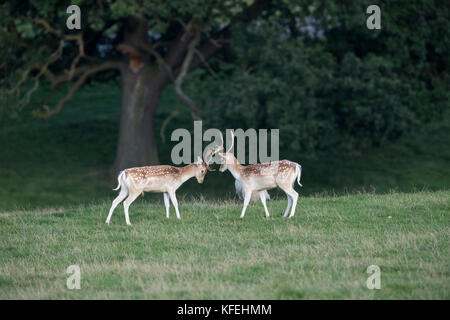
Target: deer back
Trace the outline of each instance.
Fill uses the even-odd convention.
[[[154,191],[165,192],[170,186],[175,184],[178,182],[180,174],[180,169],[172,166],[164,165],[158,166],[149,166],[133,168],[127,169],[125,173],[126,177],[129,181],[133,183],[134,187],[138,189],[142,189],[145,191]]]

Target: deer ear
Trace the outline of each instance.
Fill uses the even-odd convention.
[[[200,165],[201,165],[203,161],[198,155],[197,163],[195,164]]]

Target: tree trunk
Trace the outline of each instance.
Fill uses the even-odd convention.
[[[159,82],[155,72],[151,67],[146,66],[134,73],[129,67],[122,71],[122,90],[121,113],[120,125],[117,152],[115,161],[111,170],[111,174],[115,176],[122,170],[130,167],[150,165],[158,164],[158,159],[157,148],[154,133],[154,120],[158,102],[164,86]]]

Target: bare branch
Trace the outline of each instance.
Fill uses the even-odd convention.
[[[29,74],[32,70],[31,67],[30,69],[26,69],[22,74],[22,75],[21,79],[17,82],[15,86],[9,90],[8,91],[7,93],[10,95],[11,95],[15,92],[17,92],[18,95],[20,93],[20,89],[19,89],[21,86],[26,80]]]
[[[44,66],[35,78],[35,83],[33,87],[26,93],[23,105],[27,105],[29,103],[32,93],[38,88],[39,84],[39,80],[40,78],[43,74],[46,67],[47,66]]]
[[[186,52],[191,41],[195,36],[194,25],[191,20],[185,27],[185,31],[176,39],[174,46],[170,50],[167,56],[166,63],[173,68],[181,61]]]
[[[166,62],[162,55],[156,50],[155,50],[154,46],[150,45],[146,43],[140,43],[138,47],[147,53],[155,57],[157,64],[161,67],[165,69],[168,74],[171,81],[175,81],[175,77],[172,70],[171,66],[168,64]]]
[[[61,35],[60,31],[57,30],[52,27],[51,27],[49,23],[43,19],[36,19],[32,21],[36,22],[34,23],[40,24],[45,28],[46,32],[54,35],[60,37]]]
[[[35,85],[27,92],[23,101],[26,101],[18,103],[23,105],[28,103],[33,92],[37,89],[39,82],[39,78],[43,75],[48,76],[51,81],[51,76],[48,70],[48,66],[55,61],[60,57],[62,53],[63,41],[61,41],[59,46],[57,50],[53,53],[51,55],[48,63],[44,64],[40,63],[36,64],[29,68],[24,71],[20,80],[16,84],[13,88],[8,91],[8,94],[12,95],[15,91],[20,96],[20,88],[29,76],[30,72],[36,69],[39,69],[39,72],[37,76],[35,76]]]
[[[214,70],[213,70],[209,64],[206,59],[200,51],[196,49],[195,52],[207,69],[214,78],[218,78],[218,77]]]
[[[73,61],[69,72],[69,79],[71,80],[73,76],[76,67],[81,58],[85,57],[84,47],[84,43],[82,34],[79,34],[75,35],[69,35],[64,38],[68,40],[73,40],[77,42],[78,46],[78,54]]]
[[[198,67],[203,64],[218,52],[222,49],[225,43],[224,39],[230,35],[230,32],[228,28],[226,28],[219,33],[214,40],[210,39],[205,43],[197,49],[198,54],[194,57],[189,67],[188,72],[192,71]],[[173,74],[177,75],[180,71],[181,67],[174,68]],[[205,64],[207,68],[209,67]]]
[[[69,90],[65,96],[59,100],[55,108],[51,110],[47,104],[42,105],[46,112],[39,111],[35,114],[42,119],[47,119],[51,116],[59,113],[66,102],[71,99],[73,95],[79,87],[81,87],[90,75],[106,70],[118,68],[118,63],[114,61],[106,61],[101,64],[96,66],[92,66],[88,69],[85,70],[75,83]]]
[[[24,41],[20,36],[14,23],[11,22],[8,26],[9,30],[13,35],[17,42],[23,47],[28,49],[30,48],[29,44]]]
[[[32,21],[43,26],[47,33],[49,33],[61,39],[59,48],[57,52],[59,52],[55,59],[51,59],[51,62],[47,66],[57,60],[62,54],[62,50],[64,41],[75,41],[78,46],[78,54],[72,62],[69,73],[69,80],[73,78],[75,69],[81,59],[82,58],[91,59],[95,59],[91,57],[86,56],[84,48],[84,42],[82,33],[76,34],[72,34],[64,35],[58,30],[52,27],[48,22],[43,19],[36,19]]]
[[[189,98],[182,90],[181,86],[188,71],[196,50],[196,47],[200,41],[200,32],[197,32],[194,38],[189,45],[187,53],[182,65],[181,69],[174,83],[175,91],[179,98],[187,104],[191,109],[191,113],[193,118],[200,121],[200,117],[196,114],[199,112],[199,108],[195,104],[192,99]]]
[[[47,104],[43,106],[46,111],[46,112],[37,111],[37,115],[38,117],[45,120],[47,119],[51,116],[56,114],[60,112],[63,106],[67,101],[71,99],[76,90],[85,82],[88,76],[87,72],[82,76],[81,76],[69,90],[65,96],[59,100],[55,108],[51,110],[51,108],[50,110]]]
[[[156,49],[162,46],[167,46],[173,44],[173,41],[159,41],[157,42],[156,42],[150,45],[154,49]]]
[[[127,54],[140,55],[140,52],[133,46],[127,43],[119,43],[121,44],[117,45],[116,49],[123,54]]]
[[[194,120],[199,120],[200,118],[198,115],[199,109],[192,100],[185,94],[181,88],[181,85],[183,81],[193,57],[194,52],[195,53],[197,44],[200,42],[200,33],[198,33],[194,40],[190,43],[188,52],[185,59],[183,64],[184,68],[184,72],[180,72],[176,78],[171,67],[157,51],[151,46],[144,43],[140,44],[140,48],[147,52],[155,57],[157,62],[161,67],[165,69],[169,77],[174,83],[175,91],[177,95],[191,110],[191,114]]]
[[[178,102],[177,104],[177,108],[173,110],[169,116],[164,120],[161,126],[160,133],[161,140],[162,140],[164,144],[166,140],[165,131],[165,130],[170,121],[175,118],[179,114],[178,107]]]

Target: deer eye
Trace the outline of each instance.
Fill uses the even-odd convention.
[[[201,173],[204,173],[206,171],[202,170],[201,169]]]

